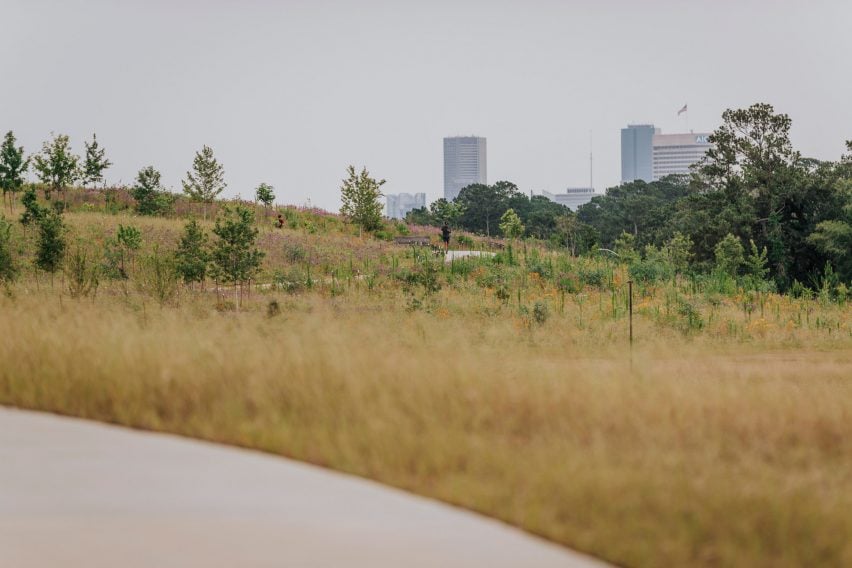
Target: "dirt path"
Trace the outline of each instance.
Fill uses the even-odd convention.
[[[489,519],[360,479],[277,457],[160,434],[147,433],[70,418],[0,407],[0,566],[85,568],[110,567],[339,567],[582,567],[605,566],[594,560],[550,544]]]

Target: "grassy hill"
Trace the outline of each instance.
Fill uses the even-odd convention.
[[[261,270],[235,303],[233,286],[207,281],[203,287],[178,285],[166,298],[159,297],[150,257],[175,250],[187,216],[197,215],[208,232],[218,206],[203,211],[181,201],[173,218],[138,217],[102,195],[80,193],[64,215],[70,251],[85,250],[92,267],[104,264],[103,249],[121,225],[138,227],[143,245],[128,261],[127,279],[100,275],[95,293],[73,299],[69,268],[50,277],[33,269],[35,229],[13,224],[14,259],[22,271],[0,299],[0,403],[56,412],[260,449],[359,475],[475,510],[618,564],[633,566],[840,566],[852,564],[852,439],[847,435],[852,409],[852,314],[842,286],[828,282],[816,292],[782,296],[719,276],[699,277],[650,266],[642,276],[604,255],[576,258],[537,242],[516,242],[493,258],[445,263],[427,248],[412,248],[359,232],[334,214],[285,208],[286,227],[274,228],[273,213],[256,208],[259,249],[265,253]],[[429,232],[437,245],[437,230],[387,224],[382,235]],[[634,344],[628,343],[628,285],[634,282]],[[470,236],[474,248],[487,247],[486,239]]]

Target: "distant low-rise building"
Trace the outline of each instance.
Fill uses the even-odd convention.
[[[414,194],[404,193],[398,194],[390,194],[386,195],[386,213],[387,217],[395,219],[404,219],[408,212],[421,207],[425,207],[426,203],[426,197],[425,193],[418,193]]]
[[[591,201],[591,199],[599,195],[595,193],[594,188],[588,187],[580,187],[572,188],[568,187],[564,193],[554,194],[546,191],[542,191],[542,195],[555,202],[564,205],[573,211],[576,211],[578,207]]]

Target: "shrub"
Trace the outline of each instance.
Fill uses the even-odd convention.
[[[84,297],[95,294],[99,284],[100,268],[98,264],[90,256],[90,251],[78,242],[63,268],[68,282],[69,292],[72,298],[77,298]]]
[[[128,270],[133,263],[136,253],[141,247],[141,233],[138,228],[119,224],[117,232],[115,237],[107,240],[104,253],[104,273],[110,278],[126,280],[129,276]]]
[[[180,277],[174,255],[161,253],[158,245],[155,245],[151,254],[144,256],[141,260],[139,283],[141,289],[155,298],[162,305],[169,301],[175,296]]]
[[[540,301],[536,301],[534,305],[532,313],[534,322],[539,325],[543,325],[549,318],[549,309],[546,303]]]
[[[12,253],[12,236],[11,231],[12,225],[4,217],[0,217],[0,282],[8,284],[14,281],[18,274],[19,269]]]

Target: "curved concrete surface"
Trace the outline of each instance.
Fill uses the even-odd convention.
[[[159,434],[147,433],[70,418],[0,407],[0,566],[21,568],[62,566],[66,568],[211,567],[592,567],[604,564],[556,546],[486,518],[357,478],[269,455]]]

